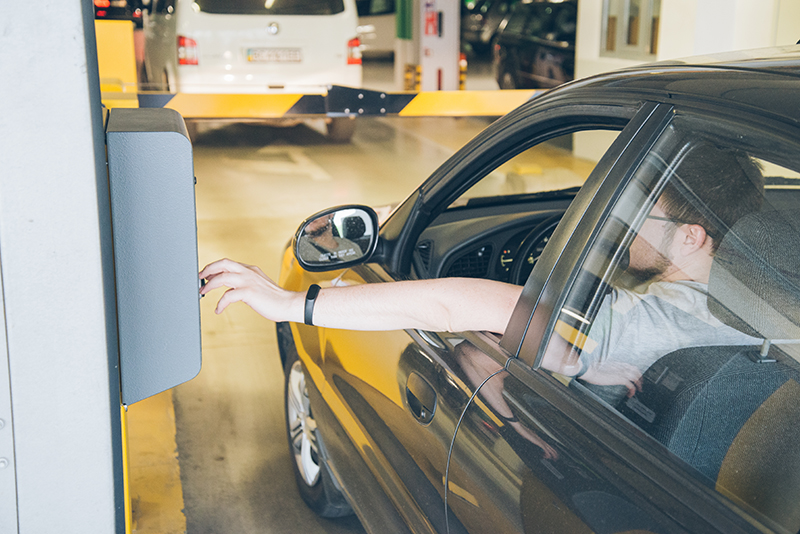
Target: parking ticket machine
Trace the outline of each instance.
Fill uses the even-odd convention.
[[[192,146],[182,117],[175,110],[156,108],[131,109],[116,108],[109,110],[106,122],[106,140],[114,253],[122,403],[129,405],[196,377],[201,368],[201,351],[197,237]]]

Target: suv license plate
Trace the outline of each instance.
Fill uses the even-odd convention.
[[[249,62],[300,62],[302,61],[300,48],[253,48],[247,50],[247,58]]]

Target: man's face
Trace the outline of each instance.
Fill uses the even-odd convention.
[[[630,263],[626,271],[640,281],[645,282],[664,274],[672,266],[672,258],[670,249],[677,227],[675,223],[669,221],[660,204],[656,203],[630,246]]]
[[[312,221],[306,226],[305,233],[306,234],[312,237],[318,237],[330,230],[332,215],[321,217]]]

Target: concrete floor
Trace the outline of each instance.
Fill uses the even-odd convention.
[[[364,532],[356,517],[325,521],[308,510],[296,490],[284,427],[283,375],[276,347],[274,325],[239,303],[218,317],[212,312],[220,293],[202,299],[203,369],[194,380],[129,408],[131,501],[133,505],[133,531],[140,534],[161,533],[345,533]],[[351,144],[331,144],[322,133],[322,123],[278,128],[239,123],[202,126],[194,143],[199,254],[200,266],[225,256],[260,266],[267,274],[276,278],[283,249],[300,221],[317,210],[341,203],[363,203],[376,207],[400,201],[448,157],[492,121],[484,118],[361,118]],[[365,67],[365,86],[384,90],[390,85],[391,63],[377,63]],[[473,78],[473,88],[489,87],[492,79]]]

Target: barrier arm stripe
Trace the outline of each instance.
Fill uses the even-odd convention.
[[[521,105],[537,94],[535,90],[499,90],[495,91],[441,91],[420,93],[398,114],[405,117],[419,116],[501,116]]]
[[[139,107],[164,107],[176,110],[186,119],[270,119],[311,117],[382,116],[397,115],[403,117],[444,116],[502,116],[545,90],[441,91],[414,93],[394,93],[337,86],[328,87],[327,94],[196,94],[138,93]]]

